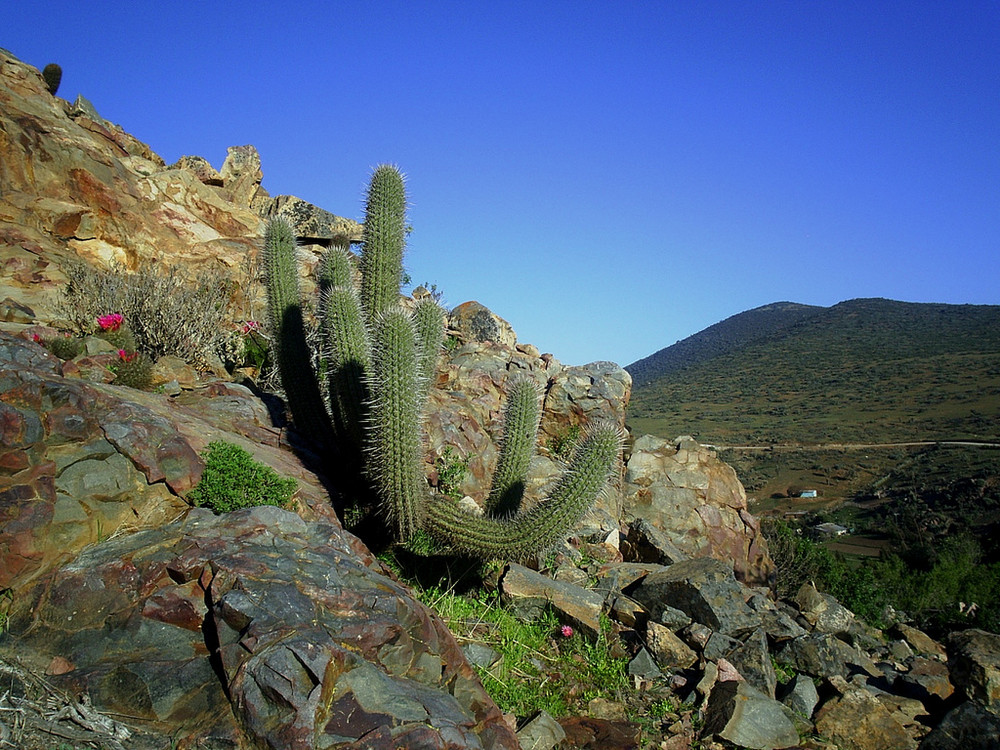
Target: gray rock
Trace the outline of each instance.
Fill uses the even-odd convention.
[[[1000,715],[987,709],[976,701],[966,701],[947,713],[938,725],[920,743],[919,750],[996,750],[1000,745]]]
[[[561,743],[566,737],[565,732],[557,721],[545,711],[540,711],[516,733],[522,750],[551,750]]]
[[[663,675],[655,660],[645,648],[641,648],[633,659],[629,662],[628,669],[629,674],[639,678],[654,679],[662,677]]]
[[[497,651],[483,643],[473,643],[463,643],[462,648],[463,653],[470,664],[477,667],[488,668],[497,662],[502,657]]]
[[[814,711],[819,702],[819,695],[813,680],[803,674],[797,674],[788,684],[782,692],[781,702],[796,714],[807,719],[811,718]]]
[[[881,676],[881,672],[869,657],[854,647],[829,634],[812,633],[788,641],[777,651],[777,657],[783,662],[787,663],[797,671],[818,677],[827,677],[833,675],[845,677],[855,672],[862,671],[871,676]]]
[[[740,645],[740,641],[735,638],[716,632],[712,632],[704,646],[702,652],[705,659],[713,661],[723,658],[734,649]],[[697,639],[701,633],[696,633],[692,630],[688,630],[688,636],[694,635]]]
[[[666,533],[657,528],[648,520],[644,518],[639,518],[629,524],[628,534],[626,535],[624,549],[628,551],[629,558],[637,562],[670,565],[690,558],[690,556],[678,548]]]
[[[726,654],[726,657],[740,673],[746,681],[762,692],[770,697],[774,698],[777,681],[769,650],[767,637],[763,629],[757,629],[747,636]]]
[[[805,635],[807,631],[795,621],[790,614],[782,610],[779,606],[759,592],[753,591],[747,601],[747,605],[759,615],[763,629],[771,639],[778,642]]]
[[[734,635],[751,630],[759,624],[759,620],[745,602],[745,588],[735,581],[731,567],[720,561],[710,558],[699,558],[680,562],[670,566],[664,571],[647,576],[631,593],[632,597],[647,608],[654,619],[658,619],[665,605],[679,609],[695,620],[725,635]]]
[[[781,704],[745,682],[723,682],[715,685],[711,691],[705,713],[704,734],[712,734],[738,746],[763,750],[774,748],[788,748],[799,744],[799,736],[792,721],[787,717]]]
[[[600,618],[605,598],[596,592],[570,583],[553,580],[518,564],[510,564],[501,579],[501,595],[504,602],[526,619],[536,619],[546,608],[552,608],[561,621],[567,621],[591,639],[600,634]]]

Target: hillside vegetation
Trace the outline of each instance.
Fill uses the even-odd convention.
[[[630,424],[639,431],[670,437],[685,433],[711,444],[772,444],[877,443],[958,440],[996,441],[1000,436],[1000,307],[896,302],[882,299],[857,299],[823,309],[781,302],[735,316],[627,367],[636,383],[630,410]]]
[[[792,526],[769,519],[768,541],[792,591],[803,577],[813,580],[873,622],[879,622],[885,605],[901,608],[934,633],[970,625],[970,616],[959,603],[976,602],[975,624],[995,631],[1000,625],[1000,602],[995,585],[1000,577],[1000,425],[1000,306],[921,304],[859,298],[827,308],[778,303],[739,314],[628,367],[636,382],[628,423],[633,430],[672,438],[683,433],[719,447],[721,458],[735,467],[758,515],[791,518]],[[843,525],[850,533],[817,544],[806,537],[821,520]],[[798,497],[806,488],[816,493],[814,498]]]

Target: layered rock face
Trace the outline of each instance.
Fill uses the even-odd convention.
[[[358,539],[342,530],[320,478],[297,461],[261,402],[242,386],[217,382],[172,397],[63,376],[64,364],[36,344],[0,331],[0,588],[13,592],[7,636],[0,639],[0,654],[35,673],[46,673],[56,688],[70,695],[87,695],[94,711],[131,716],[146,728],[188,743],[225,742],[275,748],[424,746],[446,748],[514,748],[517,741],[442,624],[386,573]],[[237,443],[298,484],[294,512],[267,507],[221,515],[190,508],[183,498],[203,473],[201,450],[215,438]]]
[[[304,237],[321,243],[335,238],[360,239],[360,226],[291,197],[270,198],[262,187],[261,160],[254,146],[231,147],[219,172],[201,157],[186,157],[168,166],[148,146],[105,119],[82,96],[73,104],[49,95],[39,72],[0,50],[0,240],[0,300],[9,300],[0,318],[20,322],[58,320],[57,289],[66,279],[60,268],[67,260],[79,258],[101,267],[117,262],[132,270],[145,263],[164,264],[192,277],[208,267],[226,271],[242,281],[247,263],[256,260],[264,216],[278,213],[289,216]]]

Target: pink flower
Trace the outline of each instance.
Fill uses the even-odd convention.
[[[41,343],[42,340],[38,333],[33,333],[32,336],[33,341],[37,343]]]
[[[560,632],[563,637],[568,638],[573,636],[574,632],[572,627],[568,625],[561,625]]]
[[[123,322],[123,315],[116,313],[100,316],[97,318],[97,322],[100,328],[104,331],[115,331],[119,329]]]
[[[119,349],[118,354],[121,360],[125,362],[130,362],[137,357],[137,353],[128,354],[124,349]]]
[[[243,323],[242,328],[242,333],[245,334],[249,333],[253,331],[259,331],[260,325],[258,321],[251,320]]]

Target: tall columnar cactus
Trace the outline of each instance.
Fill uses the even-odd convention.
[[[592,505],[618,464],[622,438],[618,429],[601,423],[589,431],[551,495],[528,510],[521,509],[527,471],[535,448],[540,415],[540,390],[528,379],[513,379],[510,386],[500,458],[483,517],[472,514],[448,498],[430,493],[423,474],[422,421],[444,335],[444,311],[432,300],[422,300],[410,314],[400,306],[406,201],[403,177],[395,167],[384,165],[374,171],[368,193],[360,267],[360,293],[354,285],[354,267],[349,251],[332,247],[321,262],[322,322],[330,405],[340,444],[361,458],[383,514],[391,521],[397,541],[406,543],[422,528],[459,552],[486,558],[522,558],[556,544]],[[306,433],[330,427],[327,413],[315,404],[320,390],[303,390],[299,381],[304,376],[314,378],[305,345],[294,262],[294,240],[287,225],[272,221],[267,238],[269,297],[279,342],[277,359],[293,416]]]
[[[268,224],[263,245],[267,280],[268,304],[275,344],[275,356],[283,388],[296,425],[306,437],[323,448],[329,448],[331,443],[331,430],[326,408],[313,369],[310,350],[306,340],[295,255],[296,238],[291,227],[285,219],[276,216]]]

